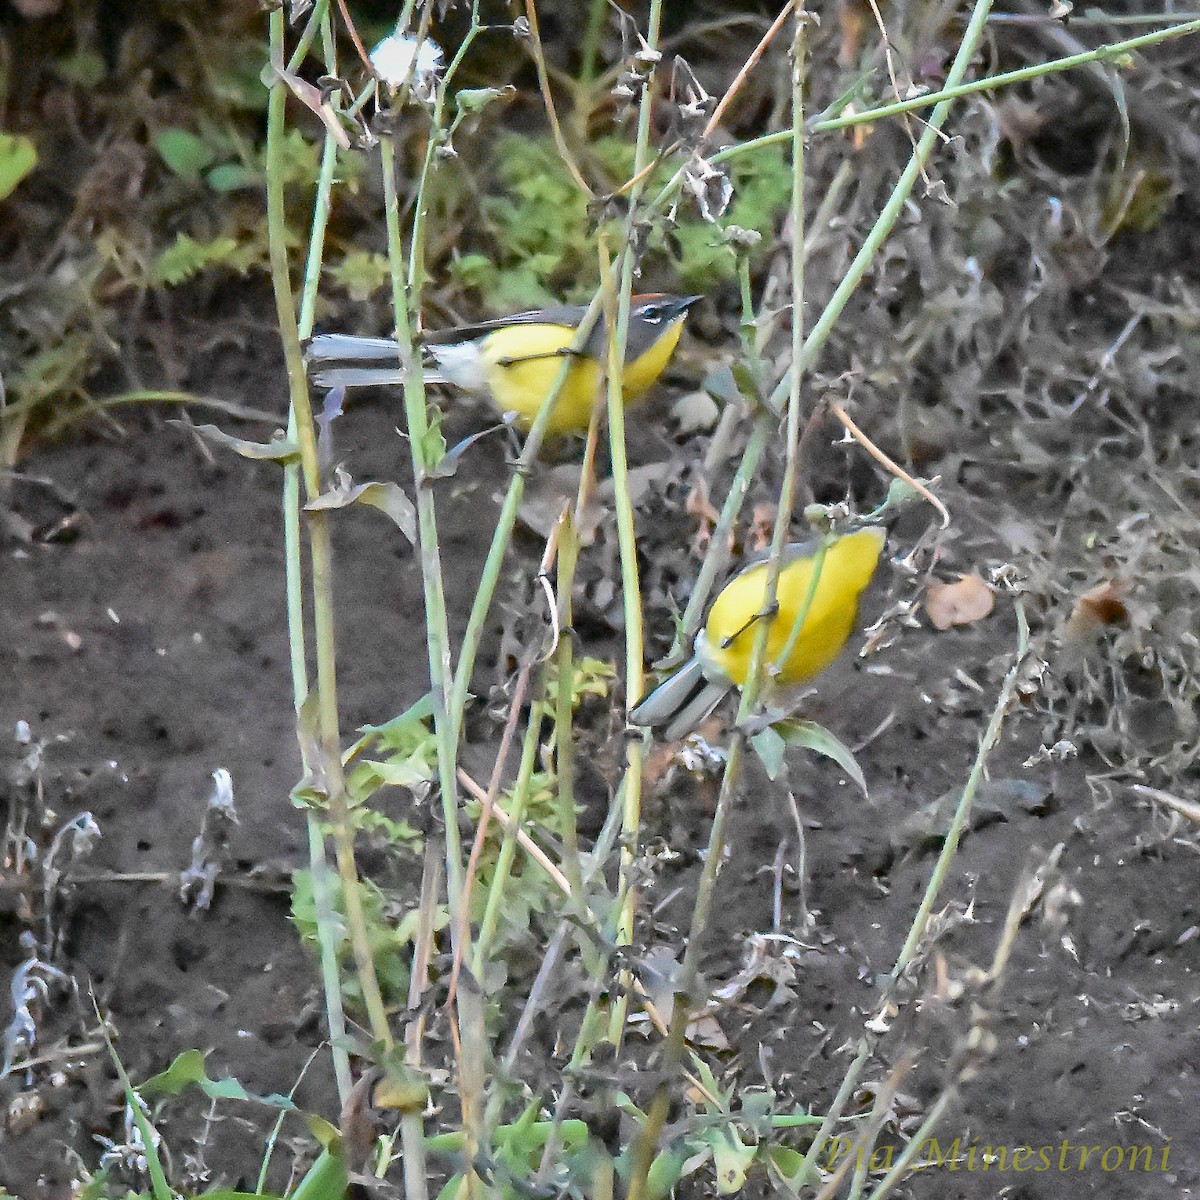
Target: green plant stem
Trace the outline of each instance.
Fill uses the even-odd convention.
[[[561,1140],[561,1131],[566,1123],[566,1114],[574,1100],[577,1075],[589,1060],[592,1048],[603,1035],[603,1012],[597,996],[600,985],[600,980],[594,980],[594,994],[589,998],[567,1067],[563,1070],[563,1085],[555,1102],[550,1129],[535,1182],[544,1184],[552,1170]]]
[[[728,491],[681,621],[681,636],[688,646],[700,626],[716,577],[727,565],[731,533],[751,484],[756,476],[758,464],[770,438],[778,427],[778,418],[764,409],[755,414],[753,425],[733,480]]]
[[[724,772],[692,915],[690,931],[679,972],[670,1024],[660,1068],[663,1080],[656,1089],[644,1123],[635,1136],[631,1153],[631,1173],[627,1200],[646,1200],[648,1174],[655,1159],[670,1107],[671,1098],[677,1086],[676,1072],[683,1059],[699,960],[703,931],[707,928],[720,867],[720,855],[712,853],[713,848],[722,851],[726,841],[726,830],[744,753],[745,737],[743,731],[737,729],[731,739]]]
[[[757,392],[752,402],[756,405],[750,433],[724,500],[682,618],[674,646],[668,658],[673,660],[683,647],[690,648],[701,623],[717,574],[727,566],[732,540],[732,531],[768,440],[778,427],[778,417],[761,404],[763,366],[755,332],[758,328],[754,308],[749,259],[743,255],[738,264],[739,283],[742,300],[741,331],[743,354],[754,378]]]
[[[950,101],[943,101],[934,107],[911,158],[868,235],[786,373],[772,394],[772,406],[778,406],[789,392],[793,375],[803,374],[812,365],[849,300],[865,275],[873,259],[894,227],[941,136],[940,131],[950,113]],[[984,31],[992,0],[977,0],[956,55],[947,75],[947,83],[952,89],[961,82],[973,58]]]
[[[434,499],[431,481],[437,450],[431,443],[426,392],[418,354],[414,354],[414,331],[425,280],[424,245],[428,185],[445,121],[445,110],[450,84],[480,28],[477,2],[472,4],[472,23],[439,86],[431,121],[431,129],[418,183],[409,257],[406,270],[400,226],[394,145],[387,137],[380,142],[388,249],[392,275],[393,309],[401,366],[405,368],[404,401],[408,439],[416,488],[419,542],[440,791],[446,842],[447,887],[453,930],[459,934],[467,927],[459,921],[458,907],[464,880],[461,841],[458,827],[457,752],[458,723],[455,713],[449,632]],[[405,8],[405,17],[411,19],[412,5]]]
[[[325,43],[325,67],[333,74],[336,69],[335,60],[329,52],[328,37],[329,28],[328,13],[330,0],[316,0],[286,67],[289,73],[295,73],[303,63],[318,31],[322,32]]]
[[[302,289],[298,332],[302,341],[311,336],[315,317],[315,307],[323,262],[324,242],[330,212],[337,148],[332,136],[327,135],[323,145],[321,165],[316,197],[314,203],[314,213]]]
[[[971,95],[994,90],[1093,63],[1107,61],[1174,38],[1200,33],[1200,18],[1184,23],[1065,57],[964,83],[948,74],[946,86],[939,90],[852,114],[817,120],[809,126],[808,133],[829,133],[940,105]],[[789,141],[791,134],[782,131],[724,148],[712,156],[713,163],[724,162],[748,152]]]
[[[317,813],[309,809],[305,816],[323,990],[333,1066],[341,1104],[345,1105],[353,1085],[346,1039],[346,1029],[337,946],[337,934],[325,843]],[[284,466],[284,492],[283,497],[288,627],[294,703],[297,720],[308,697],[307,658],[301,558],[302,550],[300,511],[300,467],[294,462]],[[332,137],[326,134],[310,235],[308,256],[297,331],[302,340],[312,333],[316,297],[331,199],[336,150]],[[316,11],[325,10],[322,26],[326,70],[335,70],[332,33],[328,21],[327,0],[321,0]],[[295,409],[289,408],[288,439],[296,441]],[[314,764],[304,763],[306,774]],[[307,752],[302,742],[302,757]]]
[[[607,289],[606,303],[609,319],[606,376],[610,455],[621,572],[625,636],[627,705],[635,704],[643,689],[644,638],[634,516],[629,484],[623,392],[623,376],[635,266],[635,231],[651,155],[650,130],[656,75],[652,70],[643,86],[639,105],[633,169],[634,186],[630,189],[621,250],[617,267],[617,293],[612,296],[612,272],[607,269],[607,241],[600,231],[601,277]],[[640,833],[642,766],[646,739],[630,739],[627,743],[618,892],[620,907],[615,939],[618,945],[629,944],[633,936],[638,894],[631,881]],[[628,1004],[628,972],[623,972],[610,1016],[608,1037],[617,1047],[621,1045]],[[651,54],[657,51],[661,36],[662,0],[650,0],[645,45]],[[615,325],[611,323],[615,298]]]
[[[923,109],[977,93],[989,91],[1096,62],[1112,59],[1167,40],[1200,32],[1200,18],[1185,23],[1048,62],[963,83],[961,73],[952,81],[952,73],[943,89],[853,114],[816,120],[809,126],[808,133],[827,133]],[[743,154],[790,142],[791,131],[780,131],[723,148],[712,155],[709,161],[715,164],[726,162]],[[648,207],[654,211],[661,211],[678,192],[684,173],[681,167],[661,188]],[[841,99],[848,104],[860,90],[856,84]]]
[[[1200,13],[1192,11],[1184,12],[1157,12],[1117,15],[1090,8],[1083,15],[1071,13],[1070,27],[1107,26],[1119,27],[1157,24],[1186,23],[1200,19]],[[1048,14],[1002,12],[989,15],[989,25],[1066,25]]]
[[[867,1038],[862,1037],[855,1056],[848,1068],[833,1102],[825,1116],[800,1167],[789,1182],[802,1186],[814,1177],[817,1163],[833,1129],[852,1097],[869,1059],[871,1046]]]
[[[309,514],[309,527],[315,644],[317,661],[317,704],[323,769],[348,926],[360,983],[373,1035],[388,1045],[391,1039],[370,947],[354,854],[354,841],[341,758],[332,598],[332,547],[327,513],[316,511]],[[283,342],[294,426],[301,457],[301,474],[308,499],[318,496],[321,484],[315,431],[289,273],[281,155],[285,117],[286,87],[275,77],[268,94],[267,201],[270,258],[278,321]],[[271,63],[282,63],[284,39],[284,15],[277,9],[269,17]]]
[[[479,644],[492,604],[523,497],[527,478],[534,468],[555,404],[565,385],[571,368],[573,353],[565,356],[545,400],[528,433],[502,505],[468,620],[458,659],[451,702],[457,741]],[[572,343],[572,351],[582,350],[601,314],[601,294],[597,292],[585,314]]]
[[[474,968],[477,978],[482,978],[493,938],[499,922],[505,894],[518,847],[516,831],[523,827],[525,812],[531,790],[541,725],[545,710],[544,694],[545,690],[544,672],[539,672],[540,677],[536,685],[537,697],[532,702],[522,748],[522,754],[508,809],[510,819],[505,829],[476,942]]]
[[[958,1088],[952,1085],[940,1095],[919,1127],[911,1137],[902,1153],[869,1195],[868,1200],[883,1200],[905,1176],[923,1146],[931,1136],[945,1114],[958,1095]]]
[[[745,751],[744,718],[753,710],[763,674],[770,621],[762,621],[757,629],[739,715],[739,726],[731,740],[675,993],[674,1004],[662,1066],[662,1080],[657,1088],[645,1122],[635,1138],[629,1200],[642,1200],[670,1107],[676,1072],[683,1061],[687,1030],[718,879],[726,848],[726,832]],[[803,191],[804,172],[802,99],[807,47],[808,14],[797,5],[792,50],[793,166],[792,207],[792,312],[794,352],[802,339],[804,226]],[[769,613],[775,602],[779,573],[794,500],[800,429],[800,373],[792,375],[788,400],[786,460],[769,561],[765,607]]]
[[[580,50],[581,61],[579,82],[585,89],[594,82],[597,72],[599,50],[605,19],[608,14],[608,0],[590,0],[584,34]]]
[[[581,914],[586,908],[574,797],[574,732],[572,703],[574,687],[574,645],[572,635],[573,606],[572,595],[579,547],[576,524],[568,511],[563,517],[560,528],[557,559],[557,595],[560,633],[555,651],[557,688],[554,723],[556,792],[563,846],[563,869],[571,886],[574,905]]]
[[[947,832],[944,844],[933,869],[922,901],[905,942],[890,975],[892,985],[898,981],[909,964],[925,932],[931,912],[947,875],[969,815],[974,798],[983,779],[988,757],[999,737],[1004,720],[1013,698],[1028,647],[1028,627],[1022,603],[1018,597],[1015,606],[1018,629],[1018,645],[1015,659],[1006,676],[988,726],[981,740],[973,766]]]
[[[799,358],[803,346],[804,328],[804,125],[802,104],[809,14],[799,5],[794,13],[795,31],[792,47],[792,173],[791,206],[792,360]],[[763,614],[773,614],[776,609],[783,551],[789,535],[795,499],[801,424],[801,371],[790,372],[786,415],[785,466],[768,555]],[[761,620],[756,628],[738,715],[739,724],[743,724],[754,711],[763,688],[767,645],[773,619]],[[815,566],[810,586],[776,667],[781,666],[791,651],[805,621],[819,582],[825,547],[823,542]]]

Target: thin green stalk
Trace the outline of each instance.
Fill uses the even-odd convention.
[[[337,953],[337,935],[325,843],[317,813],[308,809],[305,817],[323,989],[332,1058],[340,1101],[344,1106],[353,1085],[346,1039],[346,1026]],[[294,702],[297,719],[308,696],[305,629],[301,559],[300,472],[295,462],[285,465],[283,498],[288,625]],[[309,249],[297,333],[301,339],[310,336],[331,199],[336,147],[331,136],[326,136],[309,240]],[[321,0],[313,14],[325,12],[322,30],[326,70],[336,70],[332,35],[327,16],[327,0]],[[296,440],[295,411],[289,409],[288,438]],[[302,741],[302,755],[307,753]],[[305,762],[306,771],[313,765]]]
[[[714,846],[719,850],[725,845],[727,826],[744,753],[745,735],[739,728],[731,739],[720,791],[710,833],[709,844],[697,889],[690,929],[679,974],[668,1035],[659,1069],[663,1078],[656,1090],[644,1123],[634,1139],[628,1200],[646,1200],[648,1175],[655,1158],[670,1108],[671,1097],[678,1084],[674,1074],[682,1061],[686,1046],[686,1032],[691,1014],[691,994],[695,988],[702,937],[697,938],[708,926],[720,864],[720,854],[711,852]]]
[[[825,133],[860,125],[945,103],[973,94],[992,90],[1096,62],[1119,58],[1134,51],[1175,38],[1200,32],[1200,18],[1182,24],[1052,61],[963,83],[961,74],[952,82],[948,74],[946,86],[940,90],[850,115],[815,120],[809,128],[808,133]],[[790,142],[791,131],[780,131],[723,148],[712,155],[709,161],[718,164],[761,149]],[[677,193],[684,177],[684,171],[681,167],[661,188],[648,207],[653,211],[661,211]],[[856,85],[841,100],[848,104],[859,91]]]
[[[878,251],[893,229],[917,181],[921,176],[941,136],[940,131],[949,115],[951,103],[944,100],[934,108],[910,160],[867,237],[772,396],[772,406],[778,406],[790,390],[793,375],[801,375],[811,366]],[[947,76],[947,84],[953,88],[961,82],[973,58],[984,31],[992,0],[977,0],[960,45]]]
[[[332,548],[327,514],[318,511],[309,514],[309,527],[315,641],[317,656],[318,721],[330,819],[333,827],[346,914],[360,984],[374,1037],[390,1044],[390,1033],[375,971],[362,903],[354,852],[354,840],[342,766],[336,683],[336,666],[332,606]],[[308,498],[316,498],[321,486],[315,431],[289,273],[284,202],[282,153],[287,89],[277,77],[273,79],[268,95],[267,206],[270,256],[277,315],[285,355],[294,428],[301,458],[300,471]],[[269,16],[271,63],[283,62],[284,16],[280,9]]]
[[[831,541],[831,535],[826,534],[821,540],[813,559],[813,571],[808,590],[793,622],[787,638],[782,649],[772,665],[775,669],[780,669],[791,656],[800,637],[819,584],[825,560]]]
[[[531,788],[542,720],[545,712],[544,671],[537,684],[538,698],[531,704],[518,772],[513,789],[508,822],[503,837],[478,934],[474,946],[475,957],[474,970],[477,978],[481,978],[500,917],[505,893],[518,847],[517,830],[522,828]]]
[[[409,304],[419,304],[419,281],[407,277],[399,220],[395,154],[390,138],[380,142],[388,249],[392,269],[393,309],[402,365],[406,368],[403,392],[409,445],[416,488],[416,503],[435,736],[437,741],[439,785],[446,842],[447,886],[452,917],[456,917],[463,876],[455,767],[457,757],[452,724],[448,717],[452,677],[450,644],[434,497],[429,481],[434,462],[430,454],[428,413],[424,379],[413,350],[413,328]],[[418,196],[418,211],[424,199]]]
[[[408,439],[416,489],[418,529],[439,782],[446,841],[447,887],[453,930],[460,930],[457,910],[463,882],[463,863],[458,825],[457,756],[457,722],[453,715],[451,651],[433,491],[428,484],[434,467],[424,377],[413,344],[415,324],[425,280],[424,253],[424,226],[427,215],[426,190],[435,159],[438,139],[445,126],[445,108],[451,82],[480,28],[477,0],[472,5],[472,24],[438,86],[428,143],[418,183],[409,257],[405,265],[399,215],[394,144],[388,137],[380,142],[389,261],[391,266],[393,310],[401,365],[405,368],[404,401]],[[407,4],[402,19],[405,28],[411,18],[412,4]]]
[[[758,324],[755,312],[749,257],[743,254],[738,260],[738,276],[742,305],[740,328],[743,358],[753,377],[756,391],[754,421],[733,479],[727,491],[717,523],[711,534],[701,566],[680,624],[672,656],[684,646],[690,647],[700,624],[717,573],[725,568],[729,558],[732,530],[757,469],[758,462],[769,438],[778,426],[778,418],[761,405],[765,368],[760,354]],[[713,469],[717,460],[711,446],[705,464],[706,469]]]
[[[934,1104],[923,1122],[913,1134],[901,1155],[870,1194],[868,1200],[883,1200],[903,1178],[951,1105],[958,1098],[958,1087],[952,1086],[944,1091]]]
[[[825,1116],[800,1167],[791,1179],[792,1183],[802,1185],[814,1178],[818,1161],[835,1126],[853,1095],[870,1056],[870,1044],[865,1037],[860,1040],[856,1055],[848,1068],[833,1102]]]
[[[324,38],[328,36],[328,13],[330,0],[316,0],[287,65],[289,73],[295,73],[303,63],[318,31],[322,32]],[[326,46],[325,66],[330,69],[333,65],[334,61]]]
[[[478,648],[491,607],[524,493],[526,479],[533,470],[556,402],[566,383],[576,351],[583,349],[601,313],[601,293],[597,292],[582,320],[571,345],[572,353],[565,355],[547,395],[528,433],[502,505],[468,620],[460,650],[451,702],[457,740]]]
[[[579,81],[585,88],[593,82],[596,76],[599,50],[605,19],[608,14],[608,0],[591,0],[580,50],[581,63]]]
[[[757,628],[739,714],[739,725],[730,744],[703,867],[698,885],[661,1069],[662,1077],[644,1123],[634,1142],[629,1200],[642,1200],[667,1117],[677,1069],[682,1064],[694,992],[726,844],[726,833],[745,750],[744,719],[753,709],[763,671],[770,623],[765,621]],[[793,168],[792,205],[792,312],[794,349],[798,349],[802,337],[804,244],[803,173],[803,116],[802,101],[809,15],[797,5],[792,50]],[[769,559],[765,609],[769,612],[773,606],[794,497],[800,430],[800,374],[793,374],[788,398],[786,463]]]
[[[572,593],[579,548],[576,524],[569,513],[565,513],[560,528],[557,559],[557,593],[560,632],[555,654],[557,689],[555,709],[555,768],[557,804],[560,812],[564,871],[570,884],[574,901],[581,913],[586,906],[580,857],[574,794],[574,733],[572,699],[574,688],[574,645],[571,628],[573,617]]]
[[[725,497],[717,523],[713,530],[678,631],[671,658],[683,647],[690,647],[700,626],[716,576],[726,567],[729,558],[733,527],[757,470],[762,453],[778,426],[778,417],[760,403],[765,371],[758,342],[759,334],[753,298],[749,258],[743,254],[737,266],[742,303],[741,332],[743,356],[753,375],[758,393],[755,398],[756,408],[750,434]]]
[[[330,213],[334,174],[336,165],[337,147],[332,136],[327,135],[324,142],[310,237],[301,297],[298,333],[302,341],[311,336],[315,318],[316,301],[323,261],[325,236]]]
[[[656,78],[652,70],[640,97],[633,169],[634,186],[630,189],[623,244],[618,262],[615,326],[610,323],[606,374],[610,456],[621,573],[625,636],[627,704],[635,704],[643,689],[644,636],[634,517],[629,485],[623,394],[623,376],[635,266],[634,235],[651,155],[650,126]],[[618,945],[631,943],[638,899],[631,878],[638,847],[644,738],[627,742],[618,891],[621,906],[616,935]],[[609,1021],[609,1039],[619,1047],[623,1036],[628,1000],[627,973],[623,973]],[[661,31],[663,0],[650,0],[645,44],[650,53],[657,52]],[[599,240],[603,279],[610,289],[607,306],[612,317],[612,274],[607,268],[607,244],[602,232]]]
[[[1200,19],[1200,12],[1157,12],[1117,15],[1090,8],[1082,15],[1071,13],[1070,27],[1106,26],[1134,26],[1165,23],[1186,23]],[[1048,14],[1003,12],[992,14],[989,18],[989,25],[1065,25],[1065,22]]]
[[[971,771],[956,809],[918,911],[890,976],[891,984],[897,982],[910,962],[925,932],[929,917],[948,872],[970,812],[973,801],[984,775],[987,759],[999,737],[1004,719],[1010,707],[1028,647],[1028,627],[1022,603],[1018,597],[1015,606],[1018,628],[1018,644],[1016,657],[1004,681],[993,713],[982,739]]]
[[[1200,19],[1192,19],[1184,23],[1065,57],[964,83],[948,74],[946,86],[939,90],[852,114],[819,120],[809,126],[808,133],[829,133],[932,107],[971,95],[994,90],[1089,64],[1120,58],[1142,49],[1174,38],[1200,33]],[[790,133],[782,131],[724,148],[712,156],[713,163],[723,162],[747,153],[790,140]]]
[[[792,46],[792,160],[791,217],[792,361],[800,357],[804,335],[804,251],[805,229],[804,190],[804,124],[802,103],[807,49],[807,13],[799,4],[795,12],[795,33]],[[771,615],[777,607],[778,582],[782,567],[783,551],[789,534],[795,499],[801,425],[801,371],[790,372],[786,416],[785,464],[768,557],[763,612]],[[761,620],[756,629],[738,713],[739,724],[743,724],[755,709],[764,680],[767,643],[773,621]],[[799,611],[780,660],[780,666],[793,646],[806,618],[819,580],[825,549],[823,542],[806,598]]]
[[[755,415],[753,426],[733,480],[728,491],[681,621],[681,638],[689,645],[700,625],[716,577],[727,564],[731,531],[756,473],[760,458],[778,424],[778,419],[764,409]]]

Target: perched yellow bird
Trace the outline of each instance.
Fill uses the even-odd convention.
[[[814,678],[838,657],[855,627],[860,597],[873,576],[886,539],[883,529],[870,528],[835,538],[828,545],[814,586],[820,540],[785,547],[777,588],[778,611],[770,619],[765,662],[778,665],[775,684],[788,689]],[[643,698],[631,713],[632,723],[645,726],[664,726],[667,741],[682,738],[703,720],[730,689],[745,684],[758,621],[765,605],[768,564],[765,560],[747,566],[730,580],[712,603],[704,628],[695,639],[692,659]],[[793,633],[812,590],[800,632]]]
[[[487,398],[502,414],[514,412],[518,426],[527,431],[550,392],[587,309],[579,306],[562,306],[439,331],[424,337],[425,382],[446,384]],[[679,341],[687,311],[699,298],[648,294],[632,297],[623,378],[624,401],[631,404],[647,392],[665,369]],[[328,334],[312,338],[305,353],[314,384],[324,388],[371,386],[403,383],[397,343],[391,339]],[[598,403],[603,401],[601,386],[608,335],[603,321],[597,321],[583,349],[577,352],[546,428],[549,434],[585,432]]]

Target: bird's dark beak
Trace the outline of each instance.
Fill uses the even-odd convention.
[[[694,295],[687,297],[682,297],[675,300],[671,314],[672,319],[684,314],[696,303],[705,297],[698,295]]]

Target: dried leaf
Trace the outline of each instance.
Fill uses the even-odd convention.
[[[1077,645],[1092,639],[1104,626],[1123,623],[1129,619],[1129,611],[1123,599],[1128,589],[1124,580],[1116,579],[1103,582],[1090,589],[1077,599],[1065,627],[1064,636],[1068,643]]]
[[[191,430],[205,440],[215,445],[232,450],[243,457],[253,460],[270,461],[284,464],[299,461],[299,449],[296,443],[279,434],[268,443],[258,443],[234,437],[213,424],[195,425],[185,421],[173,420],[166,423]]]
[[[680,435],[685,436],[698,432],[711,430],[716,424],[720,416],[720,409],[710,394],[701,390],[684,394],[673,405],[671,411],[672,418],[678,423]]]
[[[974,624],[989,615],[994,607],[994,595],[986,583],[977,574],[962,575],[955,583],[932,583],[927,590],[925,600],[926,611],[933,625],[939,630],[943,631],[955,626]]]
[[[331,490],[322,494],[304,506],[306,511],[340,509],[355,503],[377,508],[389,516],[411,543],[415,545],[417,538],[416,515],[414,506],[402,489],[395,483],[371,482],[355,485],[346,471],[340,467],[336,469],[336,482]]]
[[[777,723],[773,728],[783,737],[786,744],[803,747],[830,759],[838,764],[859,788],[866,798],[868,791],[864,775],[852,753],[841,741],[826,728],[812,721],[804,720],[788,720]]]
[[[753,553],[760,553],[768,550],[771,543],[777,511],[775,504],[759,503],[754,506],[751,526],[746,545],[748,550]]]

